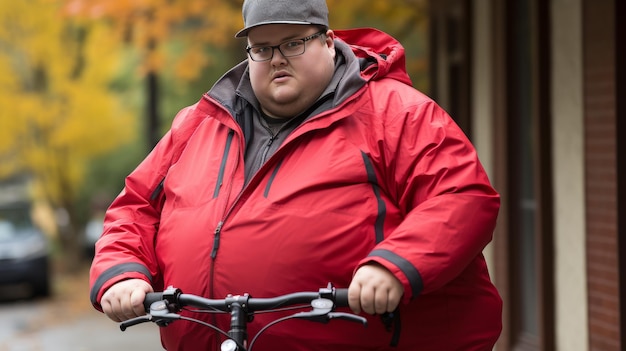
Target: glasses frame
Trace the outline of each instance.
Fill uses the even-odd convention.
[[[272,46],[268,45],[254,45],[246,47],[246,51],[248,55],[253,61],[258,62],[264,62],[269,61],[273,58],[276,48],[280,52],[282,56],[286,58],[299,56],[305,53],[306,49],[306,43],[311,40],[321,36],[326,33],[325,29],[310,35],[303,38],[286,40],[277,45]],[[291,54],[287,55],[282,51],[280,47],[288,43],[298,42],[301,41],[303,46],[302,52],[297,54]],[[263,48],[272,49],[271,54],[269,58],[260,60],[255,59],[249,51],[256,48]]]

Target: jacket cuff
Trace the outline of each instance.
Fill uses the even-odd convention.
[[[411,293],[408,299],[412,299],[418,296],[423,289],[423,281],[420,273],[415,266],[414,266],[407,260],[391,251],[383,249],[375,249],[368,256],[369,259],[373,259],[377,262],[388,268],[391,265],[395,266],[406,278],[411,291]]]
[[[137,278],[144,279],[150,283],[152,283],[152,278],[149,269],[144,265],[137,263],[124,263],[112,267],[103,272],[96,280],[91,288],[90,295],[90,299],[93,306],[99,310],[101,310],[99,301],[104,291],[103,287],[107,286],[107,288],[113,284],[125,279]]]

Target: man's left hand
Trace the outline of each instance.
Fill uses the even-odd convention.
[[[369,314],[382,314],[386,312],[393,312],[398,305],[402,297],[404,290],[402,283],[388,270],[379,264],[373,263],[364,265],[357,269],[348,290],[348,298],[350,307],[354,313],[359,313],[363,311]]]

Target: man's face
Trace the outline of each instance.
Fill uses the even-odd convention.
[[[332,31],[327,31],[325,36],[319,36],[305,42],[305,52],[301,55],[285,58],[276,47],[273,56],[269,61],[257,62],[248,58],[251,83],[253,89],[265,113],[271,116],[281,118],[291,118],[302,112],[314,103],[329,83],[333,75],[334,67],[335,50]],[[250,46],[275,46],[291,40],[302,39],[318,32],[318,28],[314,26],[302,25],[273,24],[260,26],[251,30],[248,35],[248,42]]]

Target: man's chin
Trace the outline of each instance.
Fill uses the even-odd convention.
[[[302,103],[296,99],[272,99],[263,105],[264,110],[272,117],[281,118],[290,118],[302,112]]]
[[[280,105],[287,105],[292,104],[298,102],[299,98],[299,94],[296,93],[293,89],[285,87],[281,87],[274,90],[270,96],[270,98],[275,104]]]

